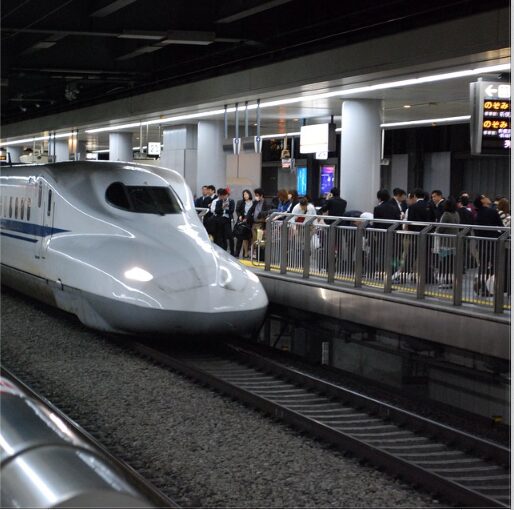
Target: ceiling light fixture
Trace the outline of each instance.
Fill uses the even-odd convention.
[[[260,108],[266,108],[296,103],[306,101],[313,101],[333,97],[349,95],[368,91],[388,89],[459,78],[462,77],[494,72],[503,71],[510,69],[510,64],[501,64],[493,66],[471,69],[425,76],[417,78],[388,82],[367,86],[316,94],[301,96],[270,101],[260,103]],[[147,125],[160,124],[213,116],[222,115],[225,113],[225,109],[217,109],[208,111],[169,117],[143,122],[140,124]],[[129,124],[86,130],[87,133],[92,133],[106,131],[111,131],[133,127],[138,127],[140,123]],[[257,104],[252,104],[247,106],[247,110],[253,110],[257,108]],[[235,107],[227,108],[227,113],[235,112]]]
[[[441,118],[425,119],[409,121],[398,122],[386,123],[381,124],[381,128],[388,128],[408,126],[417,125],[432,124],[455,123],[468,123],[471,117],[469,114],[464,116],[460,116]]]
[[[260,101],[260,108],[266,108],[290,104],[307,101],[312,101],[334,97],[341,97],[366,92],[396,88],[447,80],[483,74],[510,70],[510,64],[500,64],[492,66],[437,74],[395,81],[381,83],[373,85],[352,88],[317,94],[307,95],[269,101]],[[142,121],[125,124],[85,130],[86,133],[94,133],[124,129],[142,126],[167,123],[221,115],[225,114],[225,109],[217,109],[191,114],[187,114],[141,122]],[[252,104],[247,107],[248,110],[257,109],[257,104]],[[234,112],[236,108],[228,108],[227,113]],[[20,143],[17,141],[11,143]]]
[[[4,142],[0,143],[0,146],[8,146],[22,144],[49,140],[54,137],[49,135],[38,137],[34,137],[22,139],[9,141],[10,142]],[[67,133],[55,134],[55,138],[65,138],[70,137],[74,134],[68,131]]]

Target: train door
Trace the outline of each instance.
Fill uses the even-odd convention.
[[[43,178],[39,177],[37,180],[36,197],[34,211],[35,212],[34,219],[37,226],[37,237],[35,258],[39,259],[45,259],[47,248],[52,235],[54,216],[54,203],[53,190]]]

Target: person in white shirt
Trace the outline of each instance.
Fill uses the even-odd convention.
[[[289,221],[298,223],[302,223],[305,219],[302,215],[317,215],[316,209],[315,209],[314,205],[310,203],[306,197],[302,197],[297,205],[293,208],[291,212],[295,215]]]

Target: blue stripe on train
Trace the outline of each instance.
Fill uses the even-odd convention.
[[[4,236],[14,238],[16,239],[30,242],[35,243],[37,242],[37,239],[24,237],[23,236],[15,235],[7,233],[1,232],[1,235]]]
[[[44,237],[63,232],[68,232],[68,230],[60,229],[31,223],[8,219],[0,219],[0,225],[3,230],[7,230],[11,231],[39,237]]]

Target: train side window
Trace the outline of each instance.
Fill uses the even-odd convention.
[[[48,201],[47,212],[47,216],[50,216],[51,212],[52,202],[52,191],[53,190],[49,189],[48,194]]]
[[[11,195],[9,198],[9,218],[13,217],[12,216],[13,210],[13,198]]]
[[[31,199],[29,198],[27,198],[26,205],[26,218],[28,222],[30,220],[31,204]]]
[[[40,180],[39,184],[38,193],[38,206],[40,209],[42,202],[42,183]]]
[[[15,201],[14,214],[15,219],[19,218],[18,217],[18,197],[15,197]]]
[[[21,198],[20,201],[20,219],[22,220],[24,219],[25,207],[25,203],[24,198]]]

